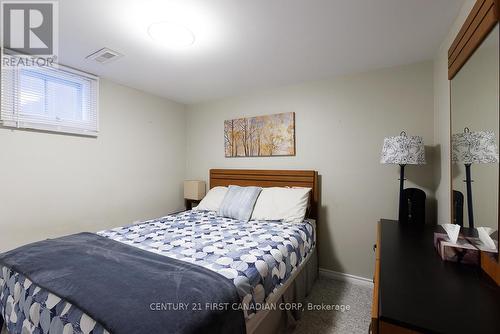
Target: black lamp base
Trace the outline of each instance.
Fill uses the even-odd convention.
[[[399,203],[399,222],[405,222],[407,221],[406,217],[407,219],[408,212],[406,212],[405,207],[403,204],[404,202],[404,195],[403,191],[404,191],[405,171],[405,164],[400,164],[400,182]]]
[[[467,199],[468,218],[468,222],[469,228],[474,228],[474,222],[473,205],[472,188],[471,169],[471,164],[465,164],[466,174],[466,179],[464,182],[466,183]]]

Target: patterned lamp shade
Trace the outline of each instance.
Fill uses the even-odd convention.
[[[387,137],[384,140],[380,163],[385,164],[400,164],[404,165],[409,164],[420,165],[426,163],[425,156],[425,150],[423,138],[420,136],[408,136],[403,131],[400,136]]]
[[[467,127],[463,133],[455,134],[452,135],[452,161],[465,164],[497,163],[499,161],[498,148],[496,143],[495,134],[493,131],[480,131],[470,132]]]

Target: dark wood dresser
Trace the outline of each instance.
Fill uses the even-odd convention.
[[[489,333],[496,334],[500,333],[500,287],[477,267],[442,261],[433,246],[433,236],[436,226],[416,226],[400,224],[396,221],[380,220],[378,228],[371,332],[383,334],[390,333]]]

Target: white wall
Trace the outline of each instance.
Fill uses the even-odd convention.
[[[315,169],[321,176],[321,187],[322,205],[318,230],[320,266],[328,269],[366,277],[372,277],[374,262],[372,247],[374,243],[376,224],[379,218],[397,218],[398,206],[398,166],[379,164],[380,154],[383,138],[389,135],[398,135],[403,128],[409,134],[422,135],[426,143],[433,143],[433,88],[432,63],[426,62],[402,67],[384,69],[367,73],[273,89],[268,91],[191,106],[187,107],[187,178],[207,179],[209,168]],[[227,119],[277,113],[282,112],[296,112],[296,157],[249,158],[224,158],[223,122]],[[428,154],[429,165],[424,167],[408,167],[408,186],[416,185],[427,191],[430,198],[428,205],[430,220],[433,220],[433,181],[432,154]]]
[[[448,50],[466,18],[476,1],[474,0],[465,0],[464,4],[448,35],[441,45],[434,60],[434,131],[435,145],[437,149],[435,159],[436,163],[434,172],[436,188],[437,210],[438,224],[451,223],[451,193],[450,189],[451,179],[450,150],[450,87],[448,77]]]
[[[161,216],[182,207],[182,183],[185,166],[185,119],[184,106],[129,88],[102,79],[100,90],[100,136],[95,138],[0,128],[0,252],[30,242],[56,236],[83,231],[94,231],[130,223],[135,220]]]

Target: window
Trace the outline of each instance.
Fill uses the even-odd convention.
[[[37,67],[2,68],[1,79],[1,106],[0,119],[3,125],[9,127],[24,128],[96,136],[98,132],[98,90],[99,82],[97,77],[75,70],[59,66],[59,68]]]

